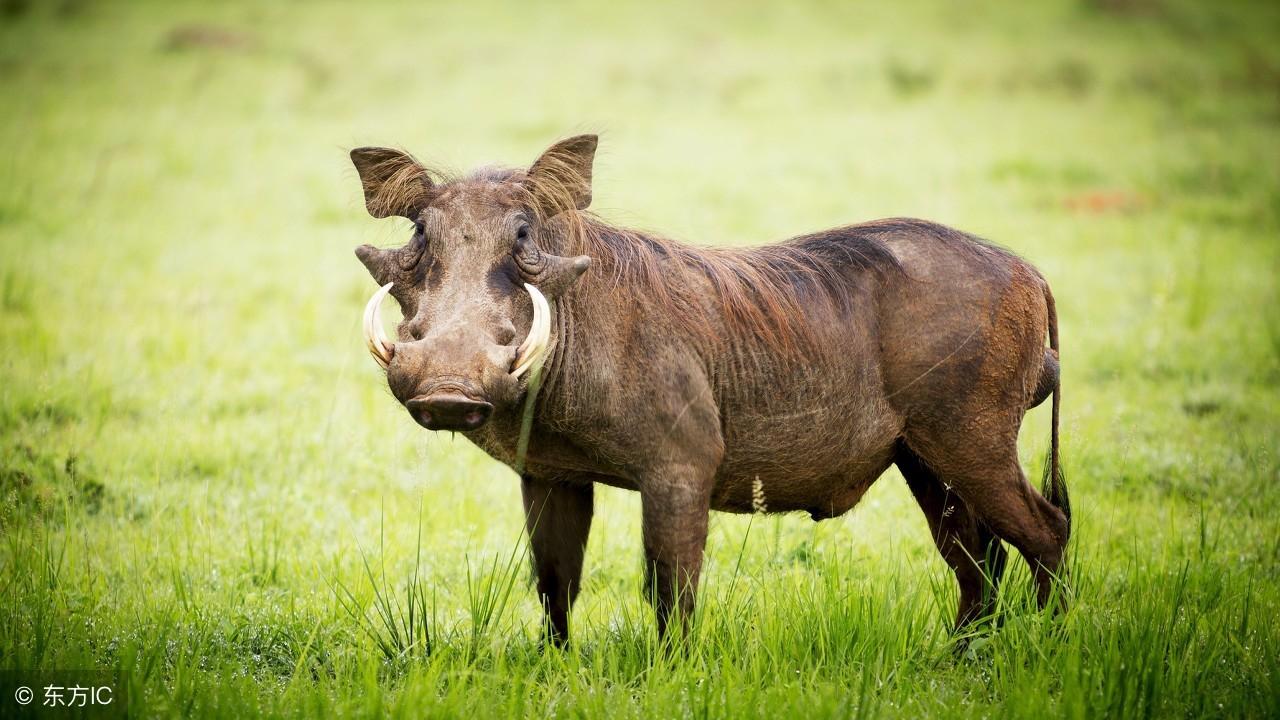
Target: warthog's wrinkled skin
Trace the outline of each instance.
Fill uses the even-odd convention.
[[[522,283],[534,283],[549,299],[555,317],[522,478],[533,564],[552,642],[567,639],[569,609],[578,591],[596,482],[636,490],[642,497],[646,585],[655,603],[660,633],[693,609],[710,512],[806,512],[818,520],[847,512],[891,464],[900,467],[960,585],[958,627],[990,613],[1006,556],[1001,540],[1016,547],[1032,566],[1042,604],[1048,601],[1069,534],[1069,512],[1057,460],[1057,394],[1046,499],[1026,481],[1015,446],[1023,415],[1058,389],[1055,313],[1048,283],[1029,263],[957,231],[921,220],[893,219],[839,228],[760,248],[700,249],[607,225],[587,214],[596,137],[579,136],[554,145],[528,170],[487,169],[445,182],[400,151],[366,147],[352,151],[371,215],[401,215],[417,223],[412,240],[397,250],[362,246],[356,253],[379,284],[389,283],[403,313],[387,377],[393,393],[425,427],[458,430],[493,457],[514,466],[528,376],[510,376],[516,348],[531,328],[532,306]]]

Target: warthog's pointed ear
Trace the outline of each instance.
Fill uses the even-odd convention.
[[[363,147],[351,150],[350,157],[361,179],[367,210],[373,217],[380,218],[396,215],[414,219],[426,206],[435,187],[427,170],[408,154],[394,149],[375,147]]]
[[[592,164],[598,141],[597,135],[580,135],[555,143],[543,153],[528,171],[526,182],[535,209],[543,219],[549,219],[562,212],[575,209],[582,210],[589,206],[592,198]]]

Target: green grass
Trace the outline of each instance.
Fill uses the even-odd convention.
[[[746,10],[727,2],[689,7],[454,3],[352,7],[294,4],[3,3],[0,43],[0,668],[35,679],[59,669],[110,672],[138,715],[965,717],[1280,716],[1280,312],[1280,6],[1242,3],[1117,2],[789,4]],[[367,218],[345,150],[359,144],[400,144],[441,167],[530,162],[554,138],[601,130],[594,205],[607,218],[696,242],[748,244],[878,216],[919,215],[978,233],[1027,256],[1047,274],[1058,298],[1064,357],[1064,452],[1076,512],[1070,613],[1055,619],[1034,611],[1025,565],[1015,563],[1003,602],[1005,623],[954,659],[947,630],[957,593],[901,478],[891,471],[848,516],[816,525],[806,518],[713,516],[699,615],[686,653],[662,654],[641,592],[638,496],[601,488],[571,649],[540,651],[537,602],[528,582],[515,475],[460,439],[423,433],[393,401],[359,340],[358,314],[373,285],[350,252],[360,242],[401,243],[405,224]],[[1047,409],[1030,414],[1021,447],[1033,477],[1047,441]]]

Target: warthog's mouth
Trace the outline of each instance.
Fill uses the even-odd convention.
[[[405,405],[411,415],[420,425],[430,430],[443,430],[466,431],[477,429],[487,421],[493,410],[493,405],[487,401],[475,400],[457,392],[439,392],[428,395],[416,397],[407,401]]]

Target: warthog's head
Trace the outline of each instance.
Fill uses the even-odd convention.
[[[562,212],[587,208],[591,197],[591,169],[596,136],[577,136],[550,147],[529,170],[485,169],[457,181],[442,182],[405,152],[383,148],[358,148],[350,154],[361,179],[367,208],[373,217],[403,216],[413,223],[412,238],[400,248],[382,249],[364,244],[355,253],[380,286],[365,310],[364,333],[370,352],[385,370],[391,391],[418,423],[431,430],[475,430],[495,412],[514,407],[524,393],[531,369],[543,361],[554,340],[553,304],[591,264],[588,256],[561,257],[547,251],[556,247],[551,221]],[[394,343],[384,336],[379,315],[380,302],[388,293],[398,301],[403,315]]]

